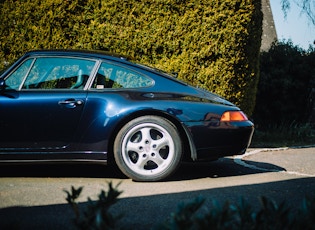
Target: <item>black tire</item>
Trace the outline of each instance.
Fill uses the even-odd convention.
[[[173,173],[177,168],[181,160],[182,152],[182,143],[177,129],[172,123],[162,117],[154,116],[143,116],[130,121],[121,128],[116,137],[114,144],[114,157],[117,165],[124,174],[135,181],[159,181],[164,179]]]

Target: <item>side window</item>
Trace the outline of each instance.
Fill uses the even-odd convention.
[[[102,63],[102,64],[99,69],[96,77],[93,83],[92,88],[98,89],[111,88],[134,88],[147,87],[152,85],[153,81],[149,78],[145,76],[126,68],[116,65],[108,63]]]
[[[42,58],[37,58],[23,85],[22,89],[83,89],[86,83],[95,64],[95,62],[89,60],[73,58],[49,57],[40,57]]]
[[[34,59],[28,59],[19,66],[7,79],[6,77],[6,85],[8,88],[18,90],[23,81],[27,74],[29,70]]]

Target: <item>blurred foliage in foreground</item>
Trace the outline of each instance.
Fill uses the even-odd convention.
[[[255,211],[253,207],[242,198],[238,204],[234,205],[227,202],[223,205],[218,204],[214,199],[212,209],[202,209],[205,202],[204,198],[198,197],[188,203],[180,203],[176,211],[170,214],[170,216],[165,222],[156,224],[152,229],[161,230],[175,230],[179,229],[196,230],[206,229],[229,230],[239,230],[243,229],[250,230],[284,230],[282,229],[293,230],[306,229],[310,230],[315,229],[315,193],[313,198],[309,197],[304,199],[300,209],[296,211],[292,211],[284,202],[279,205],[265,197],[261,197],[261,208]],[[118,189],[118,184],[115,188],[110,181],[108,184],[108,193],[102,190],[99,196],[99,200],[92,201],[89,197],[87,205],[82,212],[77,202],[83,187],[76,189],[72,187],[71,191],[64,191],[68,194],[66,199],[71,206],[74,212],[76,217],[74,221],[78,229],[92,229],[96,230],[105,229],[128,229],[128,226],[123,226],[123,216],[114,216],[111,212],[110,207],[118,201],[118,197],[121,193]]]

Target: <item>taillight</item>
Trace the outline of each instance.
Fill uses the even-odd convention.
[[[220,121],[228,122],[229,121],[247,121],[248,119],[246,115],[241,111],[227,111],[226,113],[225,111],[221,117]]]

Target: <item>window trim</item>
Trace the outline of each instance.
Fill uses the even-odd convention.
[[[86,88],[89,90],[102,91],[107,90],[105,91],[111,90],[109,91],[126,90],[131,90],[148,88],[154,86],[155,82],[155,80],[151,77],[137,70],[135,69],[137,68],[130,68],[129,66],[125,65],[121,65],[120,63],[112,61],[101,59],[100,61],[99,59],[99,64],[93,76],[93,80],[92,78],[91,81],[92,82],[87,82],[86,87],[89,83],[89,86]],[[107,64],[117,66],[118,68],[130,70],[130,72],[134,72],[134,73],[143,77],[147,79],[151,82],[149,85],[145,86],[138,87],[122,88],[101,88],[103,89],[92,88],[92,85],[96,77],[99,70],[104,63]]]
[[[60,55],[35,55],[30,57],[29,57],[24,60],[23,61],[19,66],[12,71],[8,77],[12,75],[13,72],[29,59],[34,59],[22,82],[19,87],[19,91],[56,91],[69,90],[73,91],[78,90],[82,91],[83,90],[87,90],[89,86],[89,82],[91,81],[93,82],[95,71],[98,70],[99,63],[100,61],[96,59],[83,57],[76,56]],[[36,60],[40,58],[59,58],[74,59],[85,60],[94,62],[94,65],[92,69],[89,77],[83,89],[73,89],[67,88],[53,89],[27,89],[23,88],[23,86],[26,80],[36,61]]]

